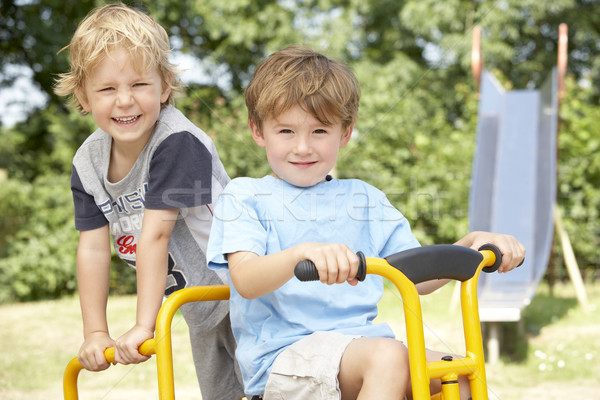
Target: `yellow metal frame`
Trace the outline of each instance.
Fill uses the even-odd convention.
[[[367,258],[367,273],[380,275],[388,279],[397,287],[403,300],[413,395],[413,399],[418,400],[439,399],[444,400],[460,399],[457,382],[458,376],[466,375],[470,383],[472,400],[488,400],[483,346],[478,309],[477,292],[477,284],[482,268],[495,264],[495,256],[492,251],[482,250],[483,259],[472,278],[461,283],[461,305],[466,351],[465,357],[448,361],[427,361],[420,299],[415,285],[401,272],[388,264],[384,258]],[[228,285],[219,286],[202,286],[187,288],[176,292],[169,296],[162,306],[157,317],[155,337],[144,342],[140,347],[140,352],[147,355],[156,354],[159,399],[164,400],[175,399],[171,335],[171,325],[174,314],[182,305],[189,302],[227,300],[230,294]],[[77,379],[82,367],[76,356],[67,365],[63,379],[64,400],[78,400]],[[429,386],[431,379],[440,379],[448,384],[443,384],[441,393],[431,396]],[[108,362],[114,362],[114,348],[110,348],[105,351],[105,356]]]
[[[146,340],[139,348],[140,353],[147,355],[156,354],[159,399],[164,400],[171,400],[175,398],[171,334],[171,326],[173,318],[176,312],[183,304],[198,301],[209,301],[228,300],[230,293],[228,285],[217,285],[215,286],[200,286],[187,288],[177,291],[167,298],[161,307],[157,317],[155,332],[155,338]],[[67,365],[63,378],[63,391],[65,400],[78,400],[77,382],[79,373],[83,368],[75,356]],[[104,354],[108,362],[114,362],[114,348],[107,348]]]
[[[480,273],[484,267],[494,265],[496,258],[491,250],[482,250],[483,259],[472,278],[461,283],[461,306],[466,352],[466,357],[447,361],[427,361],[420,300],[416,287],[403,273],[389,265],[386,260],[377,258],[367,258],[367,273],[372,273],[380,275],[390,280],[398,289],[402,297],[405,317],[410,370],[413,394],[413,400],[423,400],[433,398],[445,400],[459,399],[458,384],[448,383],[457,381],[458,376],[466,375],[470,383],[472,400],[488,400],[483,344],[477,298],[477,285]],[[448,384],[442,384],[442,393],[431,396],[429,384],[432,379],[440,379]]]

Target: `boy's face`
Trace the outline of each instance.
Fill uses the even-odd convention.
[[[97,126],[112,136],[114,145],[130,147],[132,145],[141,150],[146,143],[153,130],[161,109],[161,103],[167,100],[170,93],[170,87],[163,88],[162,79],[157,68],[143,72],[137,72],[132,63],[130,54],[122,49],[115,49],[99,64],[92,70],[85,82],[84,92],[85,98],[77,98],[84,110],[91,113]]]
[[[249,124],[255,142],[266,149],[268,161],[275,175],[291,184],[301,187],[312,186],[325,180],[326,175],[333,169],[337,159],[339,149],[348,143],[352,130],[352,126],[344,129],[340,122],[330,125],[324,125],[312,115],[303,110],[300,106],[296,105],[276,117],[269,117],[263,122],[261,132],[251,120]]]

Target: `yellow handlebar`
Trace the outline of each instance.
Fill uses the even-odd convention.
[[[199,286],[182,289],[169,296],[160,309],[157,318],[155,338],[146,340],[139,348],[139,353],[147,355],[156,354],[159,394],[161,399],[175,399],[174,388],[171,337],[171,324],[176,311],[185,303],[197,301],[207,301],[228,300],[230,291],[228,285],[217,285],[215,286]],[[83,368],[76,356],[68,364],[63,375],[63,392],[65,400],[78,400],[77,382],[79,373]],[[108,363],[114,362],[114,347],[105,349],[104,354]]]

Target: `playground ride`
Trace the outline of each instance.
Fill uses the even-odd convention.
[[[478,282],[481,272],[495,272],[501,264],[501,253],[494,245],[484,245],[477,251],[456,245],[431,245],[404,251],[385,258],[366,258],[359,252],[360,264],[358,278],[363,281],[366,274],[377,274],[390,280],[399,291],[403,302],[413,396],[415,400],[439,399],[456,400],[460,398],[458,376],[468,376],[473,400],[488,400],[484,355],[480,324],[477,291]],[[447,357],[438,361],[427,362],[420,298],[415,284],[433,279],[452,279],[460,282],[461,310],[466,352],[464,357],[454,359]],[[174,293],[163,303],[157,318],[155,337],[144,342],[139,349],[142,354],[156,354],[159,399],[175,399],[171,337],[171,323],[176,310],[187,302],[225,300],[229,299],[229,286],[217,286],[203,286],[187,288]],[[82,367],[77,358],[73,358],[66,367],[63,380],[64,400],[78,400],[77,380]],[[295,275],[301,280],[318,280],[318,274],[311,262],[304,260],[296,266]],[[431,379],[441,379],[443,391],[431,396],[429,385]],[[104,351],[107,361],[114,362],[114,347]]]
[[[485,275],[482,279],[479,286],[480,317],[489,329],[488,360],[493,363],[499,358],[500,322],[515,322],[520,320],[522,310],[530,303],[547,268],[552,248],[555,222],[566,256],[571,248],[562,226],[556,203],[556,178],[558,121],[560,102],[564,94],[564,82],[567,60],[567,25],[559,26],[558,65],[539,90],[519,90],[505,91],[492,74],[483,68],[479,27],[473,28],[472,69],[479,91],[479,105],[475,154],[473,162],[469,208],[469,230],[480,230],[510,234],[516,237],[527,249],[527,259],[523,267],[506,276]],[[578,289],[578,297],[585,308],[587,302],[578,268],[572,256],[565,259],[571,278]]]

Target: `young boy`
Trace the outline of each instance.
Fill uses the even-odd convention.
[[[139,345],[154,335],[155,322],[163,297],[187,286],[226,284],[227,276],[207,269],[205,253],[212,220],[212,204],[229,180],[210,138],[170,104],[178,83],[174,67],[168,60],[170,50],[167,32],[151,18],[139,10],[120,4],[112,4],[93,10],[78,27],[69,46],[71,70],[58,78],[56,91],[60,95],[72,96],[73,102],[82,112],[91,114],[98,128],[81,146],[74,157],[71,183],[75,209],[75,224],[80,233],[77,257],[78,282],[85,337],[77,358],[85,369],[96,371],[109,367],[102,352],[108,347],[115,346],[115,361],[123,364],[138,363],[150,358],[137,352]],[[189,327],[195,365],[203,399],[236,399],[243,396],[243,389],[236,375],[235,344],[230,325],[227,302],[197,302],[184,305],[181,310]],[[111,253],[109,236],[119,257],[137,269],[137,312],[135,325],[115,341],[110,336],[106,319]]]
[[[383,257],[419,245],[406,220],[388,201],[382,192],[362,181],[332,179],[328,174],[335,165],[339,149],[348,143],[356,120],[359,102],[359,86],[353,74],[342,64],[306,48],[290,47],[273,54],[258,67],[246,91],[250,130],[256,143],[264,148],[273,173],[260,179],[240,178],[232,180],[218,199],[208,249],[209,268],[227,270],[232,282],[230,308],[233,331],[238,345],[236,355],[241,367],[247,398],[264,395],[263,399],[402,399],[411,393],[406,345],[396,340],[388,324],[372,324],[383,289],[382,278],[370,275],[357,285],[358,249],[368,257]],[[487,242],[495,243],[504,254],[500,272],[507,272],[516,266],[524,256],[524,248],[511,236],[473,231],[456,244],[477,248]],[[294,278],[294,266],[302,259],[313,260],[319,272],[320,282],[301,282]],[[448,281],[433,281],[418,285],[421,293],[431,292]],[[438,359],[444,354],[430,351],[427,356]],[[440,391],[439,383],[432,388],[433,393]]]

